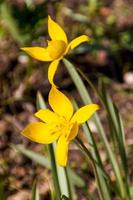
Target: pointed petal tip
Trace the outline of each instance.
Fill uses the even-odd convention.
[[[29,49],[33,47],[23,47],[19,49],[26,52],[29,52]]]
[[[65,42],[67,45],[68,42],[66,34],[60,25],[52,19],[50,15],[48,15],[48,29],[49,35],[52,40],[61,40]]]
[[[26,49],[26,47],[23,47],[19,49],[25,51]]]
[[[51,19],[51,16],[49,14],[48,17],[48,24]]]
[[[24,51],[32,57],[38,60],[43,61],[52,61],[53,60],[50,56],[47,48],[35,46],[33,47],[24,47],[20,49]]]
[[[20,134],[26,137],[27,137],[26,134],[27,130],[25,130],[26,128],[20,132]]]
[[[87,42],[91,39],[86,35],[82,35],[74,39],[70,42],[68,46],[70,46],[71,49],[73,49],[80,45],[81,44],[85,42]]]
[[[94,111],[100,110],[100,106],[97,104],[90,104],[90,105]]]
[[[34,142],[36,142],[42,144],[49,144],[55,142],[59,137],[59,133],[57,132],[53,134],[53,132],[51,130],[51,126],[49,126],[49,125],[42,122],[33,122],[26,126],[26,128],[20,133],[24,136],[30,140]]]
[[[84,39],[86,39],[86,41],[90,41],[91,38],[87,35],[83,35]]]
[[[23,130],[19,133],[22,135],[24,135],[24,132],[23,134],[24,130]]]
[[[28,138],[30,131],[31,133],[30,128],[30,124],[28,125],[20,132],[21,134],[22,135]],[[32,122],[31,124],[33,124]],[[36,123],[36,122],[35,121],[35,123]]]
[[[82,107],[78,110],[76,112],[73,116],[71,120],[73,122],[77,121],[78,124],[81,124],[85,122],[90,119],[95,112],[100,109],[99,105],[95,104],[89,104],[87,105]]]
[[[100,106],[98,104],[94,104],[94,105],[96,109],[96,110],[100,110]]]
[[[56,86],[52,85],[51,89],[49,93],[49,104],[55,113],[59,114],[60,116],[64,117],[69,120],[71,117],[73,113],[73,107],[71,102],[65,94],[58,90]]]
[[[48,15],[48,20],[51,20],[52,19],[50,15]]]
[[[85,35],[84,35],[86,38],[86,40],[90,41],[91,38],[89,36]]]
[[[38,111],[34,113],[34,116],[38,118],[38,115],[39,111]]]

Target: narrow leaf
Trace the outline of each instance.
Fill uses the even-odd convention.
[[[32,192],[32,200],[40,200],[39,193],[37,186],[36,181],[33,183]]]
[[[50,163],[48,158],[44,157],[44,156],[39,154],[27,149],[22,145],[17,145],[11,144],[11,147],[15,148],[18,152],[20,152],[26,156],[30,159],[45,167],[50,169]]]

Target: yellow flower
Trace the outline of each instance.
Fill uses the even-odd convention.
[[[32,57],[41,61],[52,61],[52,62],[49,67],[48,74],[48,78],[51,84],[54,85],[53,80],[54,76],[58,66],[60,60],[67,54],[70,49],[74,49],[76,47],[80,44],[89,40],[88,36],[84,35],[80,36],[73,40],[69,43],[65,32],[64,31],[57,23],[52,20],[50,16],[48,18],[48,30],[51,41],[48,41],[48,45],[46,48],[40,47],[26,47],[21,49],[25,51]]]
[[[40,109],[37,113],[36,111],[35,116],[39,118],[43,122],[35,122],[31,123],[22,131],[22,135],[23,135],[33,141],[44,144],[49,144],[54,142],[57,141],[56,150],[56,157],[58,164],[62,166],[66,166],[67,162],[68,152],[68,146],[71,140],[73,140],[77,135],[79,129],[79,125],[80,125],[89,119],[99,107],[97,104],[90,104],[85,106],[81,108],[74,114],[73,113],[73,107],[71,103],[67,97],[55,87],[53,85],[52,87],[49,94],[49,103],[53,111],[52,111],[48,109]]]

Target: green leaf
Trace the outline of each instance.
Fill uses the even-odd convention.
[[[32,160],[40,165],[49,169],[51,168],[51,165],[49,159],[38,153],[32,152],[34,151],[29,150],[22,145],[17,145],[11,144],[10,146],[19,152],[23,154],[28,157],[28,158]],[[68,168],[69,173],[71,178],[74,185],[78,187],[84,187],[85,185],[85,183],[72,169]]]
[[[36,104],[37,110],[41,109],[45,109],[46,107],[46,103],[45,103],[41,93],[38,91],[37,93]]]
[[[32,200],[40,200],[39,193],[37,186],[36,181],[33,183],[32,192]]]
[[[17,145],[11,144],[10,146],[14,148],[19,152],[20,152],[32,160],[36,162],[42,166],[43,166],[50,169],[50,163],[48,158],[44,157],[44,156],[39,154],[27,149],[22,145]]]
[[[100,86],[101,95],[104,105],[108,115],[107,115],[110,127],[110,134],[112,137],[113,142],[114,146],[114,151],[117,153],[119,151],[120,156],[120,160],[121,162],[120,164],[121,166],[120,170],[122,175],[124,172],[124,176],[125,182],[124,180],[125,189],[127,190],[127,194],[130,198],[129,185],[129,178],[128,165],[126,148],[125,141],[125,135],[123,125],[120,114],[119,115],[118,109],[117,109],[105,87],[104,79],[102,79],[101,82],[101,88]]]
[[[124,183],[122,177],[122,175],[120,169],[119,164],[117,161],[117,160],[116,156],[112,150],[102,126],[98,116],[99,115],[95,114],[94,115],[93,119],[96,125],[97,129],[97,130],[106,150],[107,154],[111,164],[116,177],[117,184],[119,192],[119,194],[122,199],[126,199],[127,195]],[[77,88],[78,91],[85,105],[91,103],[92,103],[91,99],[86,88],[86,87],[83,82],[81,78],[75,68],[68,60],[64,59],[63,60],[63,61],[74,83]],[[88,131],[89,135],[91,134]],[[102,184],[101,185],[102,187]],[[103,194],[104,196],[104,193]]]
[[[0,199],[2,200],[6,200],[8,198],[6,198],[5,185],[5,180],[4,182],[1,178],[0,180]]]
[[[84,180],[79,176],[71,169],[68,167],[67,168],[68,172],[70,177],[71,177],[71,180],[73,184],[74,185],[80,188],[85,187],[85,185],[86,185]]]
[[[91,99],[85,86],[82,80],[72,64],[67,60],[65,59],[63,59],[63,61],[72,79],[75,84],[80,95],[85,105],[91,103],[92,103]],[[99,186],[98,188],[99,190],[100,199],[103,200],[111,200],[110,194],[109,193],[108,184],[106,182],[105,178],[103,176],[103,172],[101,172],[101,170],[94,162],[94,166],[97,182]],[[88,141],[92,146],[92,153],[94,157],[94,161],[95,159],[98,163],[99,156],[96,152],[94,148],[97,145],[95,145],[90,132],[86,126],[85,130],[87,137]],[[99,118],[97,114],[95,114],[93,118],[94,121],[97,127],[98,132],[103,136],[105,135],[103,128],[100,122]]]

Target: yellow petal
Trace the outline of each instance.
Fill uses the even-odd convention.
[[[76,137],[78,133],[79,127],[77,123],[78,122],[74,123],[72,127],[69,135],[67,139],[70,141],[71,140],[72,140]]]
[[[41,122],[35,122],[30,124],[21,132],[23,133],[20,133],[29,139],[35,142],[44,144],[48,144],[53,142],[57,140],[59,136],[59,133],[55,133],[51,132],[51,127]]]
[[[64,41],[60,40],[54,40],[52,41],[48,41],[48,49],[50,57],[54,59],[58,59],[62,57],[64,54],[66,50],[67,45],[66,44]]]
[[[96,104],[90,104],[88,105],[87,105],[79,109],[74,115],[71,120],[73,122],[78,122],[76,123],[81,124],[88,120],[99,108],[100,107]]]
[[[53,83],[54,76],[58,66],[59,62],[59,60],[54,60],[50,65],[48,71],[48,79],[52,86],[53,84],[55,87],[54,81]]]
[[[53,60],[50,56],[47,48],[37,47],[26,47],[24,48],[20,48],[23,50],[31,56],[36,59],[42,61],[52,61]]]
[[[57,122],[59,119],[58,115],[48,109],[40,109],[39,111],[35,113],[36,118],[37,117],[43,121],[47,123]]]
[[[71,117],[73,113],[73,107],[71,103],[67,97],[55,87],[53,85],[52,87],[49,94],[49,103],[55,113],[59,114],[60,116],[65,117],[65,119],[69,120]]]
[[[57,163],[61,166],[66,166],[67,162],[68,154],[68,145],[69,143],[63,135],[61,136],[60,136],[56,146],[56,155]]]
[[[65,42],[67,45],[67,37],[64,31],[57,23],[52,20],[50,16],[48,18],[48,31],[50,36],[52,40],[61,40]]]
[[[68,48],[71,47],[69,48],[73,49],[79,45],[84,42],[88,42],[90,40],[88,36],[84,35],[80,36],[76,38],[69,43]]]

